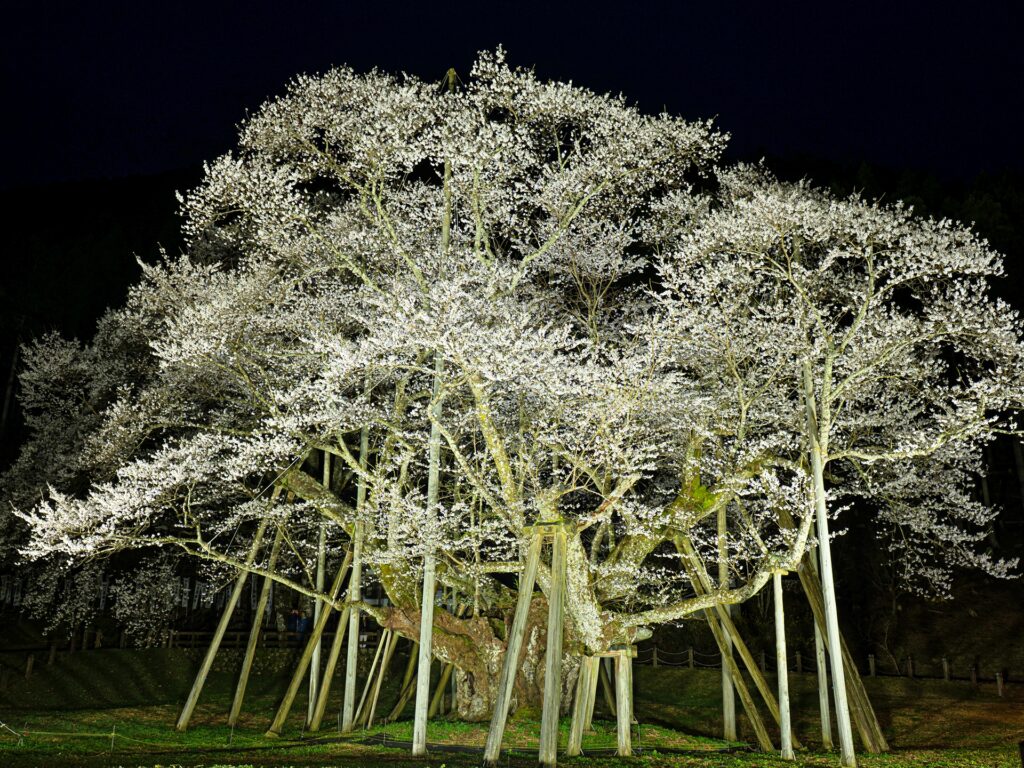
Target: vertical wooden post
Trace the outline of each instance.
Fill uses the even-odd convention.
[[[236,725],[240,712],[253,662],[259,638],[263,615],[265,611],[273,581],[268,574],[264,579],[252,624],[233,700],[228,719],[228,725],[232,727]],[[268,573],[273,572],[283,539],[283,526],[278,525],[267,566]]]
[[[868,658],[869,664],[869,677],[876,677],[876,658],[874,654],[869,654]]]
[[[30,679],[33,671],[35,658],[34,654],[29,654],[26,661],[25,674],[25,678],[26,680]]]
[[[590,688],[590,677],[591,667],[589,661],[591,657],[585,656],[581,659],[574,700],[570,730],[566,752],[567,757],[581,755],[582,739],[586,717],[587,704]]]
[[[761,672],[764,673],[766,672],[766,652],[762,649],[759,653],[759,663],[758,665]]]
[[[363,724],[367,721],[368,707],[368,699],[377,679],[376,674],[378,661],[383,661],[386,650],[390,645],[391,631],[385,628],[382,632],[364,686],[356,712],[355,719],[355,724]]]
[[[817,684],[819,699],[819,710],[823,749],[828,750],[833,749],[830,706],[830,694],[828,680],[826,650],[819,625],[815,620],[814,631]],[[873,654],[870,658],[872,670],[874,669]]]
[[[704,613],[723,659],[731,674],[734,688],[755,733],[761,750],[767,752],[775,751],[770,738],[747,687],[746,683],[732,654],[723,652],[725,646],[726,624],[731,625],[731,619],[727,613],[705,608]],[[698,556],[687,538],[679,535],[674,542],[677,549],[683,556],[682,563],[695,590],[704,591],[710,590],[710,581],[702,571]],[[736,643],[744,661],[752,675],[766,701],[770,707],[774,706],[773,715],[778,719],[778,709],[774,697],[766,687],[764,679],[753,660],[745,644]],[[735,638],[739,637],[737,632]]]
[[[392,721],[396,719],[400,716],[413,692],[413,676],[416,666],[418,651],[418,643],[413,641],[406,669],[400,689],[400,694],[398,700],[386,719],[388,721]]]
[[[443,707],[445,692],[454,671],[454,665],[450,663],[445,663],[442,668],[440,677],[429,706],[428,713],[428,718],[433,718],[438,714],[444,712]]]
[[[689,646],[687,654],[687,662],[688,668],[692,670],[695,668],[694,663],[694,649]]]
[[[614,713],[617,709],[613,686],[613,675],[610,671],[611,661],[610,657],[599,658],[599,675],[602,691],[606,706],[610,713]]]
[[[270,727],[265,735],[269,737],[275,737],[279,736],[307,671],[315,644],[323,633],[330,615],[330,611],[324,611],[319,620],[314,625],[312,632],[300,657],[292,678]],[[332,603],[337,599],[345,574],[349,567],[352,559],[352,550],[349,549],[333,581],[329,595]]]
[[[427,718],[430,692],[430,671],[432,656],[433,613],[435,597],[435,554],[431,549],[424,557],[424,569],[420,618],[419,655],[415,701],[412,755],[426,755]],[[444,371],[444,361],[442,355],[435,350],[434,357],[434,371],[431,400],[429,408],[431,425],[428,447],[427,517],[432,520],[436,512],[439,495],[441,392],[441,381]],[[443,188],[444,208],[440,247],[441,255],[446,256],[449,249],[452,208],[452,194],[451,187],[452,167],[450,159],[446,158],[444,162]],[[447,77],[449,92],[454,92],[456,79],[454,68],[448,70]]]
[[[307,726],[313,721],[316,705],[316,694],[319,688],[321,664],[321,640],[318,640],[314,648],[310,668],[310,677],[308,693]],[[315,587],[318,593],[323,593],[325,586],[326,536],[326,521],[321,521],[320,525],[316,564]],[[322,454],[323,467],[322,482],[324,488],[330,490],[331,464],[331,455],[325,450]],[[313,620],[314,624],[318,621],[323,607],[323,601],[318,597],[314,603],[314,611]]]
[[[358,604],[361,599],[361,573],[363,538],[363,530],[362,523],[358,521],[353,525],[353,562],[348,593],[348,639],[343,696],[342,733],[349,733],[354,728],[355,704],[355,694],[357,678],[360,614]],[[357,510],[359,504],[357,488]]]
[[[234,587],[225,607],[206,654],[176,724],[176,730],[182,732],[186,730],[224,635],[230,622],[231,616],[243,591],[249,571],[242,570],[236,579]],[[251,566],[257,555],[268,522],[264,518],[259,525],[245,562],[246,566]],[[278,491],[275,487],[273,499],[277,497]]]
[[[1000,698],[1004,696],[1004,680],[1002,671],[997,671],[995,674],[996,685],[997,689],[997,694]],[[31,663],[31,656],[30,661]]]
[[[627,646],[615,657],[616,675],[617,755],[622,756],[631,756],[632,695],[631,676],[631,647]]]
[[[548,598],[549,603],[547,637],[545,652],[545,673],[542,715],[539,744],[539,763],[543,766],[555,766],[557,758],[559,714],[561,695],[562,647],[564,630],[563,613],[566,570],[566,533],[564,527],[560,526],[553,535],[551,574]]]
[[[362,564],[363,528],[361,517],[367,494],[367,482],[364,473],[368,467],[369,441],[369,428],[365,426],[360,431],[359,463],[361,472],[357,479],[356,498],[356,520],[353,526],[353,565],[348,594],[349,611],[348,616],[348,639],[343,696],[341,733],[351,732],[354,725],[354,707],[357,676],[360,617],[358,604],[361,599],[361,572]]]
[[[829,655],[832,667],[832,679],[836,708],[836,715],[839,733],[841,765],[845,768],[856,768],[857,763],[853,742],[852,729],[841,646],[841,642],[831,556],[827,503],[824,481],[824,464],[826,460],[827,440],[829,424],[819,422],[810,361],[805,359],[803,366],[804,391],[809,449],[814,488],[815,512],[820,563],[821,584],[824,602],[828,644],[832,651]],[[822,435],[826,436],[825,445],[821,443]]]
[[[722,605],[716,605],[714,610],[705,609],[709,623],[720,624],[721,636],[730,638],[732,646],[738,653],[776,723],[780,723],[779,706],[765,676],[765,660],[763,650],[758,664],[741,636],[730,615]],[[677,537],[676,546],[687,556],[683,563],[695,589],[707,593],[713,589],[712,583],[706,572],[698,554],[686,536]],[[729,664],[730,674],[733,679],[733,687],[738,689],[740,683],[731,671],[735,664]],[[799,748],[799,741],[791,734],[794,747]],[[748,711],[749,718],[757,717],[756,713],[752,714]],[[730,651],[728,656],[731,660],[733,655]]]
[[[723,731],[725,740],[737,741],[735,693],[729,666],[723,658],[721,676],[723,711]],[[728,536],[726,510],[724,504],[717,514],[718,584],[720,589],[726,589],[729,585]],[[725,643],[721,648],[721,654],[732,657],[732,640],[728,631],[723,633]],[[722,611],[731,618],[731,606],[722,606]]]
[[[317,696],[313,716],[309,724],[309,732],[315,732],[319,730],[325,711],[332,682],[340,655],[351,609],[351,605],[346,605],[339,618],[337,628],[334,635]]]
[[[796,672],[799,676],[803,673],[802,654],[798,649],[795,653],[795,659]]]
[[[913,658],[910,654],[907,657],[907,672],[908,678],[913,679],[914,677],[914,669]]]
[[[945,656],[942,659],[943,677],[944,681],[949,682],[950,680],[950,665],[948,660]]]
[[[507,720],[524,634],[543,542],[543,533],[535,528],[528,552],[524,569],[519,581],[517,604],[503,662],[502,672],[498,687],[498,693],[493,712],[484,753],[484,764],[490,766],[496,766],[500,753],[500,749]]]
[[[586,662],[590,668],[589,675],[589,687],[587,693],[585,713],[583,723],[583,731],[587,732],[591,730],[594,710],[596,702],[597,687],[599,682],[600,657],[586,657]]]
[[[657,646],[653,646],[652,651],[652,666],[657,669],[658,666],[658,651]]]
[[[793,749],[790,716],[788,678],[783,596],[781,573],[777,570],[773,575],[775,614],[776,658],[778,685],[778,697],[780,713],[781,755],[784,760],[795,760]]]
[[[971,678],[971,684],[975,686],[978,684],[978,669],[977,665],[972,665],[970,674]]]

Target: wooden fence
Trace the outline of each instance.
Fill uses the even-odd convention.
[[[904,677],[908,679],[919,679],[953,681],[968,681],[974,685],[984,682],[995,683],[998,695],[1004,695],[1005,686],[1010,677],[1005,669],[985,670],[977,663],[962,665],[958,668],[947,658],[941,658],[938,664],[921,665],[911,655],[905,658],[898,671],[879,670],[875,655],[868,654],[866,670],[860,671],[868,677]],[[690,668],[721,668],[721,657],[719,653],[703,653],[691,648],[673,651],[652,646],[640,647],[634,663],[641,665]],[[787,657],[789,672],[797,674],[816,674],[814,657],[806,658],[799,650]],[[755,655],[762,673],[777,672],[774,653],[769,654],[762,650]]]

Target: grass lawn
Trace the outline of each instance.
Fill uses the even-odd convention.
[[[20,678],[0,693],[0,721],[22,737],[0,728],[0,764],[3,768],[133,766],[415,766],[423,768],[478,766],[487,726],[440,719],[430,722],[428,741],[434,748],[427,758],[412,758],[402,743],[411,740],[411,722],[403,720],[340,738],[334,718],[340,705],[340,679],[334,689],[323,731],[314,735],[303,732],[304,693],[299,698],[280,740],[263,736],[286,682],[280,675],[265,674],[252,679],[243,716],[234,732],[224,726],[234,678],[226,669],[213,675],[187,734],[177,734],[172,727],[196,666],[194,657],[171,651],[129,652],[103,651],[82,654],[39,669],[28,682]],[[1011,684],[1002,700],[984,686],[899,679],[867,680],[869,692],[894,751],[885,755],[859,755],[860,763],[867,768],[1021,768],[1016,743],[1024,737],[1024,688]],[[793,766],[775,757],[741,749],[715,738],[721,730],[718,671],[636,667],[635,674],[637,727],[632,741],[643,753],[629,760],[605,753],[615,747],[615,726],[600,699],[593,731],[584,738],[585,757],[559,760],[574,766],[701,766],[707,768]],[[837,754],[821,752],[814,677],[792,676],[794,724],[803,745],[796,766],[838,766]],[[509,721],[502,762],[509,766],[535,766],[539,722],[525,713]],[[381,699],[385,714],[396,692],[388,689]],[[744,717],[740,716],[741,737],[752,740]],[[561,723],[561,742],[567,740],[568,722]]]

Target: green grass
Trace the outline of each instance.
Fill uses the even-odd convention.
[[[103,651],[78,654],[51,667],[40,665],[30,681],[15,677],[0,695],[0,721],[25,735],[22,745],[12,733],[0,729],[0,764],[3,768],[198,765],[209,766],[404,766],[460,768],[479,765],[480,753],[435,752],[427,758],[411,758],[407,749],[357,743],[367,736],[396,741],[411,740],[411,723],[401,720],[343,740],[337,735],[335,716],[340,704],[340,678],[334,687],[323,732],[313,739],[301,731],[306,697],[301,693],[280,740],[263,736],[287,679],[270,673],[253,678],[242,718],[233,732],[223,726],[235,676],[226,668],[213,674],[188,732],[178,735],[172,727],[198,661],[180,650],[128,652]],[[1024,738],[1024,688],[1011,684],[1002,700],[989,687],[973,688],[969,684],[877,679],[866,683],[894,752],[886,755],[859,755],[863,768],[1021,768],[1015,743]],[[626,760],[604,755],[560,760],[563,764],[583,767],[596,766],[741,768],[794,766],[773,756],[750,752],[719,752],[730,745],[715,738],[721,730],[718,671],[635,668],[636,714],[641,726],[632,739],[646,754]],[[798,754],[797,766],[838,766],[837,755],[818,751],[817,696],[812,675],[792,676],[794,724],[807,750]],[[538,722],[523,713],[510,719],[504,743],[516,749],[502,756],[503,765],[536,766]],[[486,737],[486,726],[441,719],[430,722],[427,741],[433,745],[481,747]],[[584,739],[584,750],[610,749],[615,746],[615,730],[599,694],[596,728]],[[396,694],[394,680],[382,696],[381,711],[386,714]],[[752,741],[744,716],[740,718],[741,736]],[[568,721],[561,722],[561,743],[567,739]]]

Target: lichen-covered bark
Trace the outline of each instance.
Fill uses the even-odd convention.
[[[456,711],[459,718],[467,721],[482,722],[490,719],[496,699],[508,632],[511,622],[511,613],[505,617],[503,630],[495,632],[495,620],[482,617],[459,618],[440,608],[435,611],[433,647],[436,658],[455,665],[456,691]],[[511,709],[536,708],[538,712],[542,702],[548,601],[539,593],[534,597],[529,610],[522,654],[512,696]],[[394,608],[379,613],[382,625],[409,639],[418,637],[419,611]],[[570,709],[578,665],[575,657],[566,654],[563,660],[561,707],[564,713]]]

